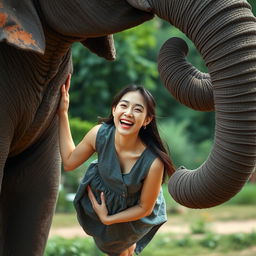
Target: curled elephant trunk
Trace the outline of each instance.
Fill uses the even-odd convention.
[[[186,62],[185,58],[187,47],[183,42],[177,39],[171,39],[162,47],[159,57],[159,70],[162,81],[171,93],[182,103],[194,109],[205,111],[215,109],[216,119],[214,144],[212,150],[204,164],[195,170],[188,170],[182,167],[177,170],[171,178],[168,185],[170,193],[176,201],[185,206],[192,208],[205,208],[218,205],[228,200],[240,191],[255,167],[256,151],[256,21],[247,2],[242,0],[188,0],[128,0],[134,6],[154,13],[166,20],[181,30],[192,40],[202,56],[208,68],[209,76],[201,73]]]
[[[214,110],[213,91],[210,75],[207,73],[203,73],[198,70],[186,61],[186,56],[188,52],[188,47],[185,41],[179,38],[172,38],[167,40],[160,50],[158,64],[159,72],[162,80],[167,88],[176,99],[181,103],[195,110],[206,111],[210,111]]]

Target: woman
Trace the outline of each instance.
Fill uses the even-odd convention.
[[[165,203],[162,192],[161,186],[166,176],[174,173],[174,167],[160,138],[157,128],[155,117],[155,102],[152,96],[145,88],[133,85],[124,89],[114,98],[111,108],[111,115],[101,124],[97,125],[90,130],[79,144],[75,146],[71,135],[68,118],[70,75],[62,89],[62,96],[59,109],[60,139],[60,148],[63,164],[65,170],[74,170],[89,158],[93,153],[97,152],[99,158],[90,165],[78,189],[74,202],[79,221],[85,232],[93,237],[98,248],[110,256],[130,256],[134,253],[140,253],[153,237],[161,225],[167,220]]]

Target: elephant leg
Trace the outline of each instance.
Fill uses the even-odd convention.
[[[14,128],[13,123],[7,112],[8,111],[3,111],[5,110],[1,105],[1,110],[3,110],[0,114],[0,166],[0,255],[3,255],[3,243],[4,239],[3,228],[4,224],[2,206],[1,201],[2,189],[2,185],[3,181],[5,164],[8,157],[10,147],[14,131]],[[0,90],[0,95],[1,99],[5,99],[7,97],[2,97],[1,91]],[[8,127],[8,129],[5,128]]]
[[[0,243],[2,250],[1,256],[12,256],[16,255],[23,256],[39,256],[43,255],[49,232],[51,223],[55,208],[59,185],[60,171],[60,158],[58,146],[57,119],[55,121],[41,139],[34,145],[18,156],[8,159],[6,163],[2,185],[2,193],[0,199],[1,214],[3,227],[1,227],[4,239]]]

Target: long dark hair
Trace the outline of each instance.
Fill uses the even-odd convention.
[[[129,85],[119,92],[114,98],[111,106],[111,110],[118,105],[119,101],[125,94],[129,92],[138,91],[143,97],[146,103],[147,109],[147,117],[151,117],[152,119],[145,129],[142,127],[139,132],[139,136],[145,145],[160,158],[164,165],[164,170],[163,183],[167,176],[171,176],[175,170],[174,166],[169,156],[168,150],[161,138],[159,134],[156,122],[156,115],[155,110],[156,104],[154,99],[150,92],[142,86],[134,85]],[[114,124],[112,110],[108,118],[100,118],[100,122],[104,122],[110,124]]]

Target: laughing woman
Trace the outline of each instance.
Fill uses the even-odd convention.
[[[133,85],[125,88],[117,94],[112,103],[110,116],[101,124],[97,125],[90,130],[79,144],[75,147],[71,133],[68,118],[70,75],[62,88],[62,96],[59,109],[59,127],[61,155],[65,171],[74,170],[88,159],[93,153],[97,153],[98,159],[90,164],[79,186],[74,202],[79,222],[86,233],[92,237],[100,250],[110,256],[131,256],[140,253],[151,240],[161,225],[167,220],[165,203],[161,188],[166,176],[170,176],[174,171],[174,167],[160,138],[155,119],[155,102],[151,94],[145,88]]]

